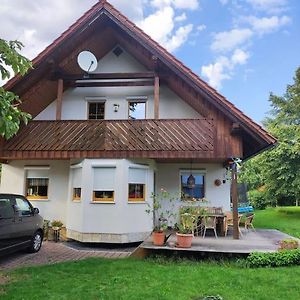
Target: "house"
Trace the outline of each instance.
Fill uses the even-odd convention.
[[[152,230],[152,216],[145,212],[151,202],[151,194],[163,188],[172,193],[184,192],[184,197],[178,197],[177,207],[189,200],[209,199],[208,205],[221,207],[225,210],[230,210],[230,182],[224,178],[224,163],[234,156],[245,159],[275,144],[275,139],[142,31],[106,1],[100,1],[94,6],[33,60],[34,68],[23,77],[15,76],[4,87],[20,95],[23,102],[21,108],[32,115],[33,119],[27,126],[23,126],[17,135],[8,141],[0,140],[0,157],[2,164],[1,192],[25,194],[46,220],[59,219],[66,225],[68,237],[82,242],[101,242],[124,243],[143,240]],[[85,50],[89,50],[96,56],[98,63],[96,69],[88,74],[79,68],[77,61],[78,55]],[[187,183],[189,177],[196,181],[192,186]]]

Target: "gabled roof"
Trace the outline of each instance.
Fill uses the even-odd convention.
[[[181,78],[185,81],[213,106],[226,115],[231,121],[239,124],[246,134],[259,141],[259,145],[255,151],[255,153],[275,143],[276,139],[236,107],[223,96],[211,87],[196,74],[155,41],[105,0],[102,0],[97,3],[71,26],[59,37],[43,51],[33,60],[33,65],[34,69],[29,72],[25,77],[16,76],[6,83],[5,89],[13,89],[18,85],[27,80],[40,66],[44,64],[46,60],[50,58],[53,53],[63,46],[66,41],[70,39],[79,31],[90,24],[94,23],[96,19],[104,15],[110,19],[138,42],[142,44],[146,48],[163,63]]]

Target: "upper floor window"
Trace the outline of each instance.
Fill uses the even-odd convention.
[[[131,101],[131,100],[127,103],[129,104],[128,115],[129,119],[133,120],[140,119],[145,119],[146,117],[146,101],[135,101],[137,100]]]
[[[103,120],[105,116],[105,102],[89,102],[88,105],[88,119],[93,120]]]

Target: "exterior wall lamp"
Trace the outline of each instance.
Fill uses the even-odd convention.
[[[114,112],[118,112],[120,105],[118,104],[113,104],[113,106]]]

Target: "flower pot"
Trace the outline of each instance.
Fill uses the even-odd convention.
[[[165,232],[161,231],[162,232],[154,232],[156,231],[152,232],[152,236],[153,244],[157,246],[162,246],[164,245],[165,237]]]
[[[192,240],[194,235],[192,234],[186,234],[176,233],[177,241],[177,245],[175,246],[182,248],[190,248],[192,243]]]

